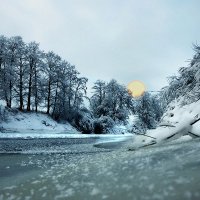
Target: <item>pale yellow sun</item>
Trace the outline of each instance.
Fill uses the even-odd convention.
[[[130,82],[127,87],[128,91],[132,96],[136,98],[142,96],[144,93],[146,89],[145,85],[141,81],[135,80],[131,82]]]

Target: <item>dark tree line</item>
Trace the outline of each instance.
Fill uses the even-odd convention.
[[[86,88],[87,78],[83,77],[79,77],[79,73],[75,68],[75,66],[64,60],[58,55],[51,51],[47,53],[41,50],[38,43],[34,42],[26,44],[19,36],[8,38],[4,36],[0,36],[0,98],[6,102],[7,107],[17,107],[22,111],[36,111],[34,112],[42,111],[52,115],[56,119],[63,119],[70,120],[72,112],[77,112],[80,108],[83,102],[83,99],[86,93]]]

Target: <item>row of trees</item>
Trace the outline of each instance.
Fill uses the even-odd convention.
[[[61,118],[65,118],[69,120],[72,112],[79,110],[86,92],[86,88],[87,78],[83,77],[79,77],[79,73],[73,65],[64,60],[62,60],[60,56],[51,51],[51,52],[46,53],[39,48],[39,43],[33,42],[26,44],[20,36],[8,38],[4,36],[0,36],[0,98],[6,101],[7,107],[18,106],[21,111],[25,110],[28,111],[34,110],[36,112],[45,110],[47,114],[50,114],[57,119]]]
[[[18,36],[9,38],[0,35],[0,99],[5,100],[8,108],[18,107],[20,111],[41,111],[51,115],[55,120],[67,120],[84,133],[92,133],[90,132],[100,133],[105,132],[115,124],[126,124],[130,114],[137,114],[140,122],[139,126],[145,129],[154,128],[156,123],[160,117],[157,99],[147,93],[142,97],[136,101],[129,95],[126,88],[113,80],[107,83],[103,81],[99,80],[94,83],[93,94],[90,100],[90,109],[84,108],[83,101],[86,96],[86,88],[87,78],[79,76],[79,73],[74,66],[69,63],[53,52],[45,52],[40,49],[39,44],[35,42],[25,43],[22,38]]]
[[[131,113],[137,116],[137,120],[134,121],[133,130],[135,132],[144,132],[148,129],[155,128],[161,117],[163,113],[160,104],[159,99],[159,95],[155,95],[145,92],[143,96],[137,99],[133,99],[130,95],[125,87],[119,84],[118,84],[116,80],[112,80],[106,84],[104,81],[99,80],[95,82],[93,89],[94,90],[93,95],[90,100],[90,104],[91,110],[94,116],[98,119],[95,124],[95,129],[97,132],[100,130],[106,129],[106,124],[109,128],[114,122],[126,124],[128,118]]]
[[[125,123],[127,118],[130,113],[137,115],[137,119],[135,121],[133,125],[133,132],[143,132],[149,129],[155,128],[162,116],[164,111],[169,103],[174,100],[181,98],[181,102],[183,105],[194,102],[200,100],[200,46],[194,45],[195,54],[189,63],[189,67],[183,67],[179,69],[179,73],[177,76],[173,76],[169,77],[169,86],[164,88],[159,92],[155,95],[145,92],[143,96],[136,100],[133,100],[128,94],[125,88],[117,83],[115,80],[111,80],[108,84],[102,81],[97,81],[94,86],[94,94],[91,99],[91,109],[96,117],[100,117],[105,116],[110,118],[114,121]],[[105,120],[103,117],[102,121]]]

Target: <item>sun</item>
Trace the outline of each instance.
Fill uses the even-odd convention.
[[[127,87],[128,91],[132,96],[136,98],[142,96],[144,93],[146,89],[145,85],[141,81],[135,80],[131,82],[130,82]]]

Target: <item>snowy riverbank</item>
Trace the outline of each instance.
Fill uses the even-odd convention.
[[[73,126],[66,121],[64,122],[58,122],[54,120],[48,115],[44,113],[28,112],[21,112],[17,109],[9,109],[2,105],[1,104],[2,102],[0,101],[0,108],[1,113],[0,124],[0,138],[58,138],[62,138],[83,137],[81,138],[88,137],[98,137],[98,135],[91,134],[87,135],[84,135]],[[133,117],[131,116],[127,125],[116,124],[105,134],[118,135],[123,135],[130,134],[129,130],[130,132]]]
[[[0,127],[1,130],[5,130],[5,132],[15,132],[22,133],[29,132],[33,132],[33,133],[37,131],[42,132],[42,131],[55,132],[65,132],[78,133],[78,131],[68,123],[66,122],[62,124],[63,123],[58,123],[49,116],[45,114],[39,113],[32,113],[20,112],[16,110],[15,110],[8,112],[8,113],[5,121],[1,122]]]

